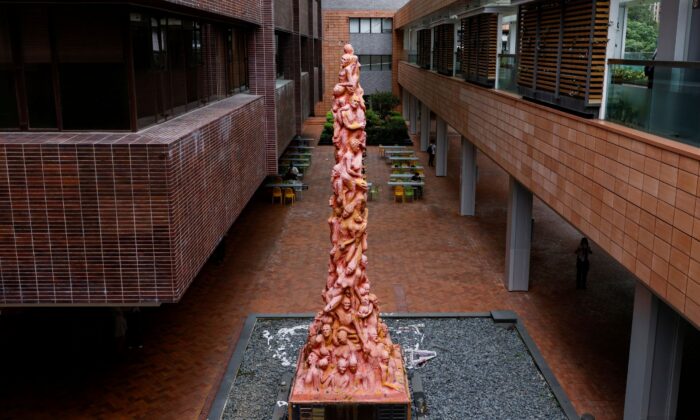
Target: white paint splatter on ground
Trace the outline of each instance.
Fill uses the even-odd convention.
[[[410,324],[394,329],[390,329],[390,335],[401,335],[404,340],[411,344],[408,346],[404,345],[403,349],[405,366],[409,370],[418,368],[424,366],[426,362],[436,357],[437,353],[433,351],[421,349],[425,336],[423,330],[426,326],[421,323],[416,324]]]
[[[287,350],[290,349],[291,337],[300,334],[306,334],[308,330],[308,324],[304,324],[288,328],[282,328],[273,334],[267,330],[263,330],[262,337],[267,340],[268,349],[272,354],[272,358],[280,360],[282,366],[290,366],[296,363],[297,357],[296,349],[292,355],[288,354]]]

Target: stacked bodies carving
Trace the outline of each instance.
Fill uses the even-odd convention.
[[[365,123],[365,106],[360,79],[360,65],[351,45],[346,44],[342,58],[338,84],[333,89],[334,101],[332,109],[334,120],[335,165],[331,174],[333,193],[329,201],[332,212],[329,220],[331,244],[327,281],[322,296],[326,306],[316,316],[310,328],[307,342],[301,353],[293,392],[316,395],[321,399],[351,399],[355,396],[369,396],[384,397],[406,393],[405,377],[400,347],[392,343],[386,325],[380,320],[377,297],[370,292],[370,283],[366,273],[367,227],[368,211],[366,203],[368,187],[362,175],[362,158],[366,145]]]

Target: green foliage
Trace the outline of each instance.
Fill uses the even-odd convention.
[[[657,47],[658,31],[658,22],[656,22],[651,9],[651,2],[645,1],[640,4],[628,8],[627,21],[627,30],[625,44],[625,52],[640,53],[644,53],[649,56],[654,53]]]
[[[648,79],[643,70],[624,66],[615,66],[612,71],[612,82],[615,84],[631,84],[643,86],[646,86],[648,82]]]
[[[383,119],[377,110],[368,108],[365,113],[366,121],[366,125],[365,129],[367,136],[367,145],[390,144],[404,144],[409,137],[405,122],[401,114],[397,112],[389,110],[385,113]],[[319,144],[332,144],[333,128],[334,117],[330,111],[326,115],[326,122],[320,138]]]
[[[368,128],[381,125],[382,122],[381,119],[377,113],[371,109],[367,109],[366,113],[365,114],[367,123],[366,124],[366,128]]]
[[[365,97],[365,101],[369,108],[370,108],[378,113],[381,119],[385,119],[389,114],[400,102],[399,98],[395,96],[390,92],[378,92],[371,95],[368,95]]]

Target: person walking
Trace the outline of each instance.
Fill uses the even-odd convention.
[[[587,276],[589,269],[589,255],[593,253],[588,243],[588,239],[584,237],[581,240],[578,248],[576,249],[575,254],[577,255],[576,264],[576,289],[586,289],[586,284]]]
[[[427,150],[429,157],[428,166],[431,167],[435,167],[434,163],[436,152],[436,144],[433,142],[431,142],[428,147]]]

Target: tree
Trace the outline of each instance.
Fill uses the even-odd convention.
[[[655,52],[657,47],[658,31],[658,24],[652,11],[652,5],[654,2],[645,2],[628,8],[627,19],[627,29],[625,47],[625,52],[642,53],[651,54]]]

